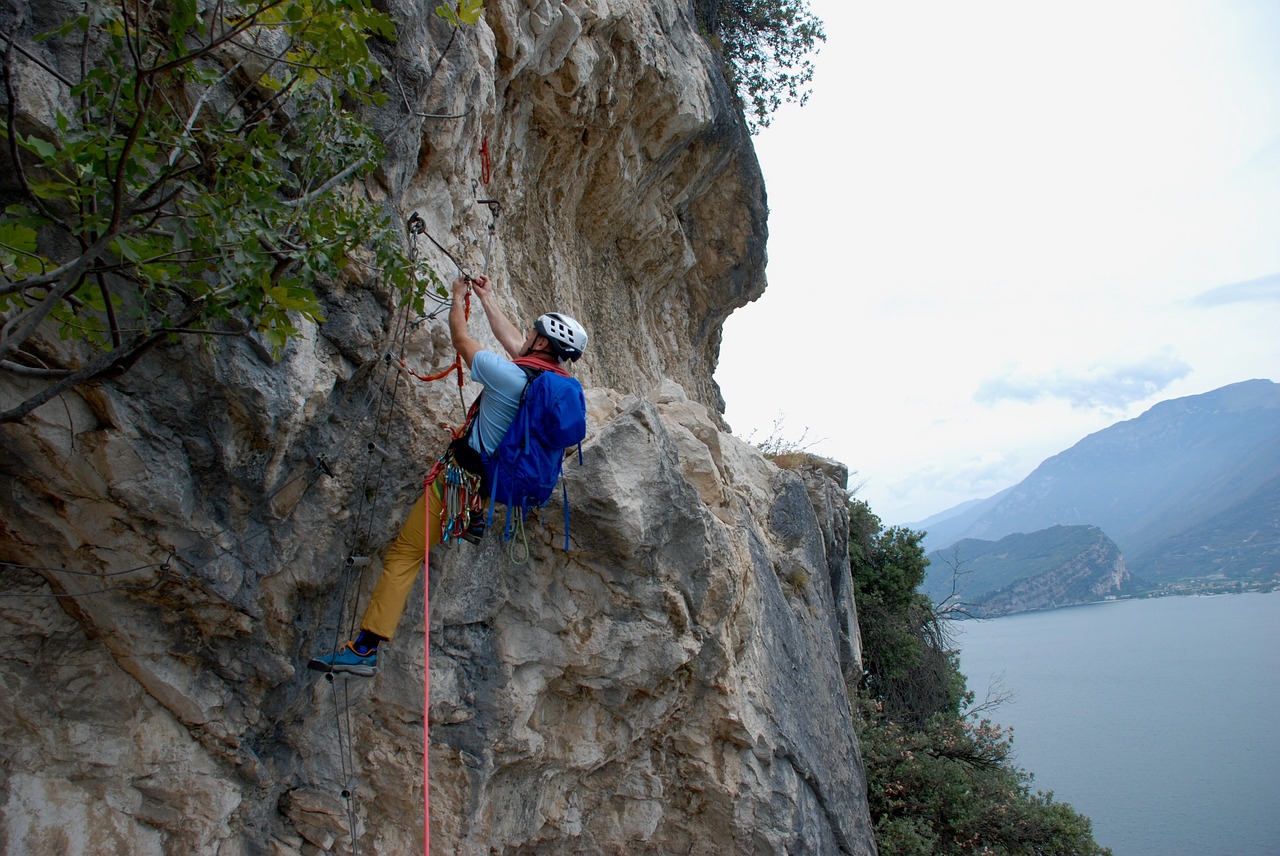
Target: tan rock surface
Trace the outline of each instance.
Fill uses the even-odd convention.
[[[458,38],[434,79],[429,75],[448,34],[425,6],[392,4],[401,32],[386,59],[414,112],[467,115],[464,119],[418,119],[387,141],[389,154],[370,190],[399,219],[414,211],[473,271],[489,266],[511,315],[525,322],[551,306],[579,317],[593,337],[578,373],[588,390],[591,424],[582,467],[567,466],[573,549],[564,553],[562,505],[555,499],[528,530],[529,561],[516,565],[501,539],[437,550],[431,571],[431,776],[433,846],[440,853],[874,853],[845,686],[861,667],[848,573],[842,467],[817,461],[783,471],[725,431],[714,373],[723,318],[762,291],[766,210],[762,180],[739,114],[685,2],[489,0],[484,21]],[[448,425],[461,418],[456,385],[408,383],[382,360],[402,319],[376,281],[356,273],[324,292],[327,318],[274,362],[244,341],[187,342],[155,351],[122,378],[51,401],[20,426],[0,426],[0,561],[0,607],[0,849],[10,853],[403,854],[422,848],[423,599],[419,585],[377,678],[326,681],[302,665],[344,635]],[[452,357],[443,320],[417,325],[405,354],[417,366],[444,366]],[[478,145],[488,137],[494,182],[479,187]],[[388,130],[404,117],[394,97],[375,121]],[[491,246],[489,209],[478,197],[502,201]],[[33,109],[46,113],[57,92],[43,87]],[[0,399],[7,405],[21,390],[0,376]],[[445,277],[455,273],[439,252],[422,246]],[[368,568],[347,564],[347,556],[374,556]]]

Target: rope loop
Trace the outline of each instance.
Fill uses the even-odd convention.
[[[514,565],[520,566],[528,563],[530,556],[530,552],[525,524],[524,514],[515,513],[512,523],[512,536],[509,549],[509,558]]]

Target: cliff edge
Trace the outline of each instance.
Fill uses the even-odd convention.
[[[489,0],[482,21],[457,37],[425,7],[392,2],[398,40],[377,45],[396,94],[372,118],[386,133],[387,156],[363,191],[401,224],[412,214],[467,267],[493,275],[509,315],[523,323],[550,307],[576,316],[593,337],[576,371],[588,392],[590,427],[582,458],[566,465],[570,550],[558,498],[515,540],[443,547],[432,554],[429,595],[431,839],[445,853],[875,853],[846,687],[862,673],[847,553],[846,472],[811,458],[782,470],[727,432],[713,375],[724,317],[763,291],[766,206],[762,179],[738,109],[687,2]],[[400,343],[407,363],[440,368],[453,358],[444,320],[408,316],[371,270],[354,268],[321,290],[327,322],[306,326],[278,359],[248,338],[178,341],[147,353],[126,375],[62,395],[18,424],[0,426],[0,736],[0,840],[6,853],[404,854],[423,846],[424,590],[419,583],[377,677],[325,679],[302,665],[344,638],[375,581],[379,558],[463,410],[455,383],[417,383],[384,357]],[[41,67],[76,61],[32,39],[71,7],[19,3],[6,28],[39,62],[14,64],[13,83],[30,124],[45,122]],[[456,273],[444,252],[422,243],[421,252],[443,276]],[[24,381],[0,374],[3,405],[22,395]],[[471,330],[493,344],[482,318]]]

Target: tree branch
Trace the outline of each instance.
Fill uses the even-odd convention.
[[[255,25],[263,13],[283,4],[287,0],[273,0],[261,4],[254,10],[245,12],[239,22],[229,30],[196,50],[146,70],[153,74],[162,74],[201,59]],[[225,21],[225,16],[219,19]]]
[[[289,208],[296,208],[304,206],[310,203],[315,199],[322,196],[334,187],[342,183],[370,161],[372,154],[366,154],[332,177],[317,188],[299,197],[289,200],[283,200],[282,204]]]
[[[109,373],[126,371],[148,350],[169,334],[169,329],[162,329],[151,333],[137,337],[123,352],[116,350],[103,353],[82,368],[71,372],[14,408],[0,413],[0,424],[16,422],[24,418],[37,408],[63,392],[77,385],[97,379]],[[185,328],[204,311],[203,302],[196,302],[173,325],[178,328]]]
[[[57,217],[32,190],[26,176],[22,163],[16,124],[17,92],[13,85],[12,54],[17,47],[16,42],[8,39],[8,45],[4,53],[4,75],[7,100],[6,111],[6,128],[9,145],[10,158],[14,166],[14,172],[24,196],[31,200],[39,211],[49,220],[57,222]]]
[[[110,232],[97,240],[76,260],[62,268],[59,284],[49,292],[39,304],[18,314],[6,324],[0,335],[0,360],[5,358],[24,343],[53,309],[56,303],[71,293],[80,283],[88,271],[89,265],[96,260],[116,236],[116,232]]]

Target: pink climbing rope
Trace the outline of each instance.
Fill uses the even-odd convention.
[[[424,802],[424,856],[430,856],[430,766],[429,753],[430,749],[429,728],[430,682],[430,605],[429,592],[431,516],[429,492],[443,465],[438,461],[424,480],[424,554],[423,575],[424,627],[424,682],[423,741]]]

